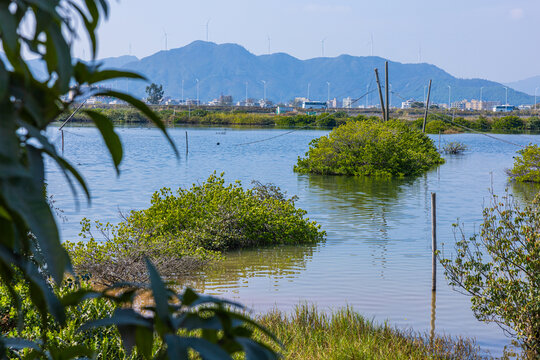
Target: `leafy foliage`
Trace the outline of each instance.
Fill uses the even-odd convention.
[[[520,155],[514,158],[514,165],[512,169],[508,171],[508,173],[512,179],[518,182],[531,182],[540,183],[540,148],[537,144],[532,144],[517,152]]]
[[[501,326],[504,330],[517,338],[521,343],[527,358],[536,360],[540,354],[540,234],[538,230],[540,226],[540,195],[537,195],[532,204],[521,209],[508,195],[501,199],[493,195],[490,207],[484,209],[480,232],[467,239],[461,227],[460,238],[456,243],[456,252],[455,259],[442,258],[441,262],[451,285],[471,296],[472,309],[476,317],[481,321],[494,322]]]
[[[412,129],[400,121],[379,122],[371,120],[352,121],[331,131],[329,135],[313,140],[305,158],[299,158],[294,170],[303,173],[346,175],[358,175],[392,177],[414,176],[420,174],[436,165],[444,163],[433,144],[432,140],[420,132]]]
[[[243,189],[239,181],[226,186],[222,173],[219,177],[214,173],[207,181],[193,186],[189,189],[178,189],[174,195],[167,187],[153,194],[150,208],[132,212],[117,226],[97,223],[97,227],[106,238],[106,242],[98,242],[92,234],[90,221],[84,220],[82,233],[89,241],[67,244],[74,259],[75,268],[80,272],[89,273],[96,278],[107,283],[115,281],[143,281],[140,277],[144,272],[136,270],[144,266],[144,257],[150,257],[164,275],[177,277],[188,274],[209,262],[218,258],[221,252],[234,249],[281,244],[313,243],[323,239],[324,232],[319,230],[320,226],[304,218],[306,211],[295,207],[295,197],[287,199],[277,186],[256,183],[252,189]]]
[[[84,346],[89,353],[93,353],[97,359],[118,359],[125,358],[125,352],[122,346],[120,334],[114,326],[97,328],[81,332],[77,330],[86,322],[112,316],[115,307],[113,302],[105,298],[89,299],[66,307],[66,324],[62,326],[56,322],[49,322],[46,328],[42,326],[43,320],[37,308],[30,300],[28,287],[23,281],[14,281],[14,287],[21,298],[21,309],[19,313],[5,285],[0,287],[0,327],[4,336],[8,338],[17,338],[32,341],[38,341],[46,336],[49,351],[58,353],[77,346]],[[88,282],[82,279],[67,278],[60,287],[54,287],[55,295],[62,299],[67,299],[71,296],[81,291],[90,291],[91,287]],[[30,348],[10,353],[14,358],[17,353],[29,355]]]
[[[141,112],[161,130],[172,146],[173,150],[178,153],[161,120],[143,102],[124,93],[95,87],[98,83],[119,78],[144,79],[139,75],[128,72],[101,69],[99,62],[85,63],[72,57],[70,52],[73,41],[79,36],[75,27],[80,26],[90,40],[91,55],[94,60],[97,46],[96,31],[100,21],[108,16],[108,2],[104,0],[86,0],[82,2],[49,0],[0,1],[0,96],[0,275],[3,293],[7,293],[18,320],[17,334],[22,335],[24,326],[23,299],[30,302],[38,315],[40,339],[35,341],[24,338],[0,336],[0,357],[5,358],[8,353],[27,353],[29,358],[70,359],[92,356],[92,349],[78,341],[75,345],[57,344],[48,331],[53,328],[61,332],[69,331],[69,306],[81,306],[86,298],[109,298],[120,303],[126,301],[125,291],[118,297],[83,289],[63,296],[54,289],[64,280],[65,273],[71,271],[71,260],[60,242],[58,230],[44,191],[44,156],[48,156],[60,167],[75,193],[79,184],[89,200],[90,196],[86,183],[76,169],[63,158],[43,134],[47,127],[63,113],[82,95],[108,96],[122,100]],[[243,350],[249,355],[257,351],[271,359],[275,354],[249,338],[250,333],[238,329],[242,322],[250,322],[221,306],[221,302],[189,293],[188,299],[178,299],[183,307],[193,306],[194,302],[216,305],[221,322],[214,330],[229,337],[224,342],[211,331],[202,331],[209,339],[180,337],[176,332],[182,324],[168,312],[171,308],[167,302],[171,295],[170,290],[166,290],[152,265],[147,265],[157,306],[154,318],[144,318],[133,309],[117,309],[106,325],[116,325],[121,333],[128,327],[146,328],[138,332],[136,344],[144,357],[149,359],[148,344],[153,344],[153,329],[161,336],[162,345],[157,358],[188,359],[187,348],[192,347],[205,358],[229,358],[221,355]],[[118,172],[123,155],[122,146],[110,119],[96,111],[84,110],[100,132]],[[43,81],[36,79],[30,71],[25,59],[30,57],[36,58],[45,64],[48,77]],[[225,350],[216,350],[221,345],[229,347]],[[129,290],[126,294],[134,294],[136,290]],[[126,316],[114,317],[119,312]],[[192,329],[201,329],[197,324]]]
[[[523,120],[519,117],[514,115],[509,115],[511,116],[507,116],[496,119],[493,124],[492,127],[493,130],[523,130],[525,127],[525,121]]]
[[[164,86],[153,83],[146,87],[146,92],[148,96],[146,101],[150,104],[158,104],[162,101],[164,93],[163,87]]]

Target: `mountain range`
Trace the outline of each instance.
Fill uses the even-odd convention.
[[[145,96],[145,87],[151,82],[162,84],[166,95],[178,99],[196,99],[198,82],[200,101],[208,101],[223,95],[232,95],[235,102],[246,98],[246,82],[248,98],[263,99],[264,83],[266,81],[266,98],[275,102],[286,102],[297,97],[307,97],[309,87],[309,99],[326,101],[328,97],[340,100],[346,97],[359,98],[357,105],[378,104],[378,95],[373,68],[377,68],[384,86],[384,68],[386,59],[375,56],[359,56],[342,55],[335,57],[321,57],[305,60],[301,60],[285,53],[277,53],[266,55],[255,55],[238,44],[218,44],[202,41],[196,41],[183,47],[161,51],[141,59],[131,56],[101,59],[102,67],[134,71],[143,74],[150,82],[120,80],[108,85],[141,97]],[[455,77],[435,65],[424,63],[407,64],[389,61],[389,75],[391,90],[391,104],[398,107],[401,102],[409,99],[424,100],[427,84],[432,79],[431,103],[448,103],[449,95],[452,102],[465,99],[480,99],[481,92],[483,100],[505,103],[507,90],[509,105],[532,104],[535,97],[499,83],[482,79],[463,79]]]
[[[540,76],[536,76],[518,81],[505,84],[514,89],[525,93],[530,95],[534,95],[535,91],[540,97]]]

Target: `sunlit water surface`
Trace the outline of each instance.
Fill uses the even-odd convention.
[[[291,171],[298,157],[304,154],[310,141],[329,132],[322,130],[303,130],[290,133],[286,130],[199,128],[176,128],[169,131],[181,153],[178,160],[159,130],[144,128],[120,128],[118,132],[122,140],[125,157],[121,167],[121,176],[117,177],[102,141],[95,128],[69,127],[65,134],[65,156],[78,167],[88,182],[92,193],[91,207],[81,196],[77,207],[70,189],[56,165],[48,162],[47,171],[48,190],[68,220],[60,224],[63,239],[77,240],[82,216],[101,221],[119,222],[119,212],[148,207],[152,193],[163,187],[178,188],[204,181],[213,171],[224,172],[227,181],[241,180],[246,187],[253,179],[276,184],[289,194],[300,197],[296,205],[308,211],[309,218],[318,222],[327,233],[326,241],[314,246],[283,247],[231,253],[221,263],[209,270],[191,284],[200,290],[240,301],[258,313],[275,307],[288,311],[301,302],[315,303],[322,310],[330,310],[349,305],[368,318],[421,332],[429,332],[432,311],[430,193],[437,192],[437,219],[439,247],[443,244],[447,252],[453,248],[454,239],[452,224],[459,219],[469,236],[481,222],[483,205],[489,201],[489,189],[492,184],[495,193],[502,194],[507,187],[520,199],[526,198],[534,189],[529,186],[513,186],[507,182],[506,169],[511,167],[517,146],[476,134],[442,135],[441,144],[459,140],[470,147],[464,155],[445,157],[447,163],[419,178],[388,181],[347,177],[300,175]],[[479,345],[493,355],[500,355],[504,346],[510,342],[497,326],[478,322],[473,316],[468,298],[450,289],[439,266],[435,318],[435,333],[476,337]],[[495,135],[505,140],[523,145],[540,140],[539,135]],[[60,147],[60,138],[57,129],[50,129],[49,136]],[[271,140],[238,146],[243,143],[261,140],[283,134]],[[189,155],[185,155],[186,130],[189,138]],[[437,146],[440,137],[433,136]]]

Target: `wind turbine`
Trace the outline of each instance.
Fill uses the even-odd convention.
[[[325,51],[324,47],[325,41],[327,39],[323,38],[321,41],[322,49],[322,57],[324,57],[324,49]]]
[[[210,19],[208,19],[208,21],[206,23],[206,40],[208,43],[209,39],[209,27]]]
[[[167,34],[165,30],[164,31],[165,47],[166,52],[168,49],[167,38]]]

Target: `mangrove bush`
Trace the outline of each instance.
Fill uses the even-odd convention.
[[[325,236],[319,225],[305,217],[306,211],[295,207],[296,196],[289,199],[276,186],[257,183],[250,189],[244,189],[239,181],[226,185],[223,175],[213,174],[203,184],[195,184],[189,189],[180,188],[174,194],[168,187],[154,192],[149,209],[133,211],[118,225],[102,224],[95,225],[108,240],[103,242],[95,240],[90,222],[85,219],[82,233],[89,241],[67,244],[79,273],[89,273],[104,282],[116,280],[132,281],[144,271],[144,257],[149,257],[164,274],[170,276],[184,275],[219,257],[222,252],[235,249],[283,244],[315,243]]]
[[[294,168],[295,172],[335,175],[358,175],[392,177],[414,176],[423,173],[436,165],[444,163],[433,143],[427,136],[399,121],[382,122],[370,120],[352,121],[333,130],[326,136],[312,140],[309,149],[304,158],[299,157],[297,164]]]
[[[537,144],[532,144],[518,151],[518,156],[514,158],[514,167],[508,171],[508,175],[514,180],[518,182],[529,182],[540,183],[540,148]]]

